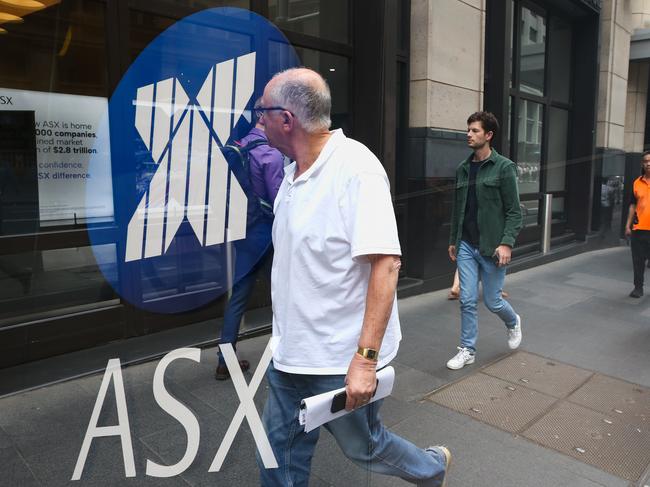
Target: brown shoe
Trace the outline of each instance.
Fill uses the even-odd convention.
[[[459,291],[450,290],[447,297],[448,300],[455,300],[459,299]]]
[[[507,298],[509,297],[509,293],[505,292],[507,291],[502,291],[502,298]]]
[[[226,380],[230,378],[230,374],[227,367],[224,363],[223,365],[218,365],[215,372],[215,380]],[[250,363],[246,360],[239,360],[239,364],[242,372],[248,371],[250,367]]]

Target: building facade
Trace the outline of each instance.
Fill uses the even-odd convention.
[[[138,0],[43,0],[41,7],[0,6],[0,154],[3,158],[0,179],[0,368],[166,331],[201,325],[204,344],[217,339],[227,293],[194,309],[173,314],[141,309],[122,298],[99,268],[98,261],[117,253],[118,233],[123,225],[111,210],[122,185],[131,184],[117,168],[115,140],[96,193],[97,207],[88,208],[83,197],[89,184],[80,168],[95,149],[86,139],[101,136],[100,124],[110,100],[131,66],[158,36],[187,16],[214,7],[234,7],[251,11],[278,27],[296,52],[300,63],[320,71],[332,86],[334,126],[368,145],[384,164],[392,186],[403,254],[402,289],[414,293],[448,286],[454,269],[446,254],[455,166],[468,155],[465,139],[467,115],[483,108],[495,113],[503,126],[494,147],[517,163],[525,226],[518,243],[517,256],[538,254],[542,230],[541,196],[552,193],[552,244],[569,245],[607,234],[609,243],[616,243],[630,178],[638,169],[638,157],[648,142],[646,124],[649,50],[645,50],[650,14],[643,1],[611,0],[198,0],[146,2]],[[169,303],[182,294],[209,292],[219,268],[200,267],[193,273],[170,263],[164,276],[172,276],[164,290],[165,277],[142,269],[128,276],[150,298]],[[260,278],[249,307],[252,311],[269,307],[268,283]],[[245,334],[268,329],[268,313],[249,320],[242,330]],[[88,238],[90,228],[102,230],[99,243]]]

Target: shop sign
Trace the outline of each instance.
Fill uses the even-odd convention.
[[[108,99],[100,97],[1,88],[0,93],[0,103],[3,111],[22,111],[33,112],[35,125],[33,135],[35,141],[38,189],[39,222],[41,226],[100,219],[104,221],[113,219],[113,201],[108,128],[105,123],[108,109]],[[98,180],[96,184],[91,183],[89,169],[91,158],[95,159],[92,177]],[[92,201],[86,200],[87,186],[92,187],[93,195]]]
[[[198,309],[226,293],[238,279],[246,275],[266,252],[270,244],[270,219],[254,228],[266,225],[265,231],[252,231],[253,222],[259,222],[259,206],[251,203],[249,177],[240,161],[229,159],[222,148],[244,137],[252,126],[251,108],[273,74],[298,64],[296,52],[280,31],[267,20],[249,11],[233,8],[215,8],[202,11],[179,21],[163,32],[145,48],[124,75],[109,102],[110,137],[115,215],[115,229],[112,233],[117,254],[105,252],[107,229],[101,225],[89,227],[89,234],[98,264],[108,282],[122,298],[138,308],[159,313],[179,313]],[[91,158],[86,196],[90,206],[95,199],[98,179],[92,176],[106,164],[97,158]]]
[[[130,429],[128,409],[119,359],[111,359],[108,363],[71,479],[80,481],[91,446],[96,438],[115,436],[120,437],[125,477],[137,477]],[[277,468],[278,465],[253,399],[273,356],[270,346],[266,348],[250,383],[247,386],[232,344],[223,344],[221,348],[233,382],[240,404],[220,445],[209,468],[208,472],[216,472],[220,471],[242,423],[246,419],[265,468]],[[198,452],[200,436],[199,422],[190,409],[175,398],[166,390],[164,383],[165,369],[174,361],[182,358],[200,362],[200,348],[181,348],[168,353],[159,363],[155,371],[153,382],[153,394],[157,404],[184,427],[187,439],[186,449],[181,459],[174,465],[160,465],[147,458],[145,476],[165,478],[180,475],[192,464]],[[111,426],[98,426],[100,414],[104,405],[107,392],[112,381],[114,389],[118,420],[118,424]]]

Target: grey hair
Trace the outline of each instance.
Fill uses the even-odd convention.
[[[292,68],[276,74],[272,79],[277,79],[269,93],[273,103],[283,107],[294,114],[303,128],[309,133],[313,133],[329,129],[331,125],[331,94],[327,82],[317,73],[312,71],[323,83],[314,82],[314,78],[303,75],[306,68]]]

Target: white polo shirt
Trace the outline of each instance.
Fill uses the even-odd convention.
[[[335,130],[314,164],[294,182],[295,162],[285,168],[286,174],[275,200],[273,232],[274,255],[272,271],[273,336],[272,343],[274,366],[279,370],[290,373],[327,375],[345,374],[357,347],[363,321],[370,271],[369,254],[401,255],[394,212],[386,173],[378,159],[362,144],[345,136],[341,130]],[[382,367],[395,357],[401,337],[396,297],[380,351],[378,367]]]

